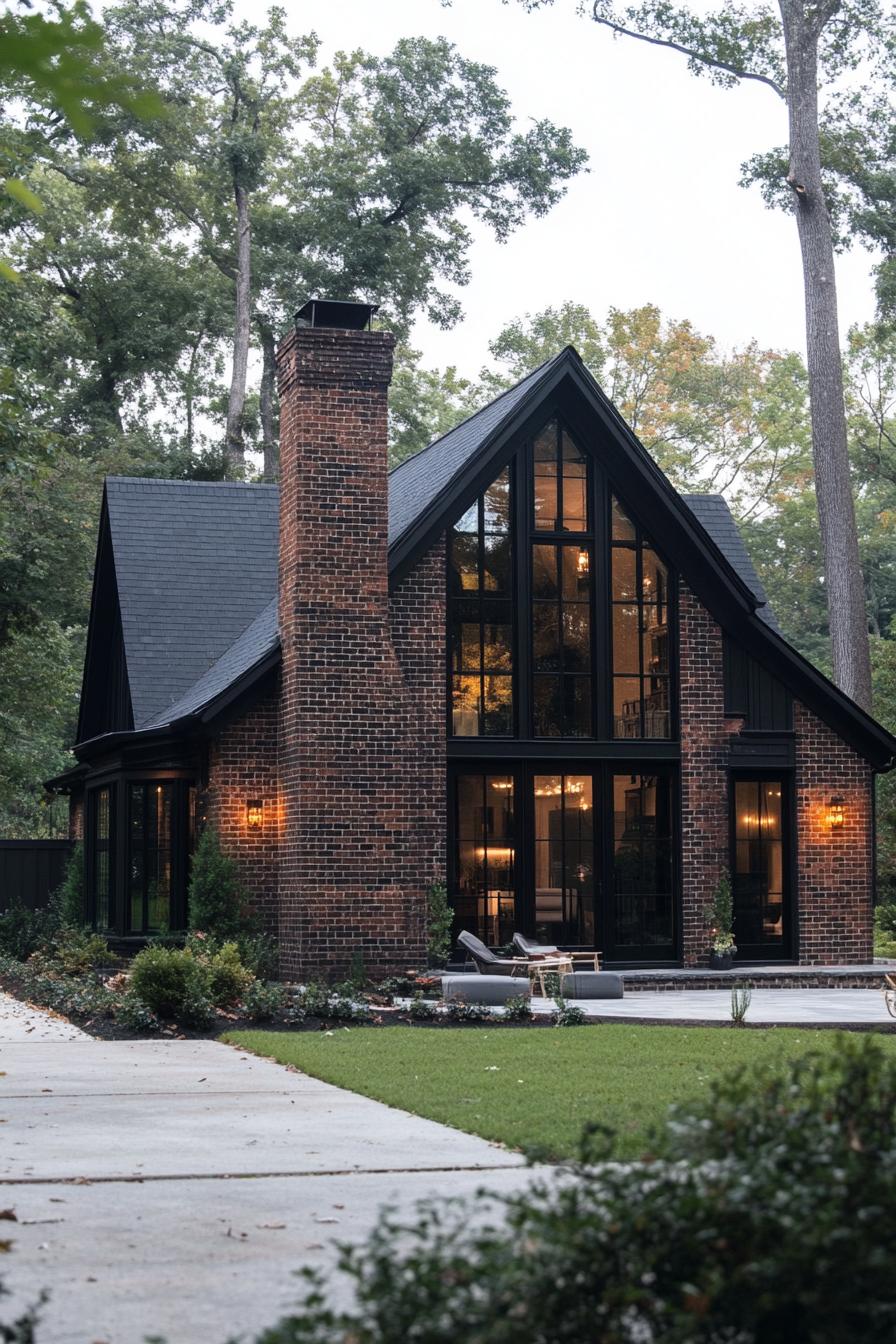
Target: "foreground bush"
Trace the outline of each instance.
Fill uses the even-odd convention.
[[[146,948],[137,955],[132,964],[130,979],[130,994],[158,1017],[176,1019],[187,1025],[206,1026],[215,1015],[212,994],[212,975],[208,965],[194,956],[189,950],[152,946]]]
[[[17,896],[9,904],[6,910],[0,917],[0,954],[24,962],[31,956],[49,945],[58,928],[55,911],[49,908],[34,911],[25,907]]]
[[[387,1216],[363,1246],[344,1249],[340,1268],[352,1278],[356,1304],[344,1312],[328,1305],[326,1281],[310,1272],[311,1291],[301,1311],[260,1336],[265,1344],[454,1344],[458,1339],[483,1344],[583,1344],[827,1344],[895,1338],[896,1332],[896,1132],[896,1064],[870,1038],[842,1039],[831,1056],[806,1056],[775,1075],[747,1072],[712,1084],[701,1104],[674,1110],[650,1157],[636,1163],[615,1162],[612,1140],[596,1131],[587,1136],[581,1163],[536,1182],[526,1194],[492,1201],[501,1218],[485,1226],[481,1203],[424,1210],[411,1228]]]

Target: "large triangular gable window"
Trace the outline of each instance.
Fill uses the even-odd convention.
[[[450,733],[457,738],[666,739],[671,735],[670,595],[672,587],[668,568],[625,506],[616,497],[594,455],[585,451],[565,424],[555,416],[516,451],[514,458],[450,528],[448,589]]]

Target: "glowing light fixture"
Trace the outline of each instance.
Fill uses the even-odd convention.
[[[834,830],[838,830],[843,827],[845,820],[845,813],[844,798],[840,795],[832,796],[828,805],[827,814],[826,818],[829,829]]]
[[[259,799],[247,800],[246,807],[246,823],[248,828],[254,830],[261,830],[263,822],[263,802]]]
[[[586,549],[580,547],[577,557],[577,572],[579,576],[584,576],[588,574],[590,565],[589,554]]]

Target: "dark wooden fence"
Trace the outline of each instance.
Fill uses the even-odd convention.
[[[68,840],[0,840],[0,912],[5,911],[11,902],[18,899],[29,909],[39,909],[46,905],[50,894],[61,884],[72,849],[72,842]]]

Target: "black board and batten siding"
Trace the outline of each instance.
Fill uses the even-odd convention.
[[[13,902],[19,901],[28,909],[40,909],[46,905],[51,894],[62,882],[73,846],[70,840],[0,840],[0,913],[5,912]]]

